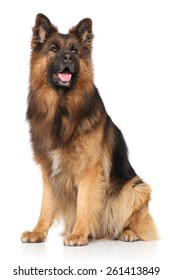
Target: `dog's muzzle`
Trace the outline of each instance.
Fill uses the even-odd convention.
[[[77,71],[78,67],[77,58],[76,60],[75,54],[69,51],[59,51],[55,57],[54,56],[53,62],[49,65],[48,70],[48,76],[54,86],[69,87],[71,86],[74,76]]]

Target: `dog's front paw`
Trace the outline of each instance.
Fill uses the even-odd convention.
[[[88,241],[87,237],[82,235],[76,234],[70,233],[72,234],[67,234],[64,240],[64,245],[69,246],[82,246],[87,245]]]
[[[139,239],[135,233],[131,230],[129,229],[125,229],[127,230],[124,230],[120,236],[119,240],[120,239],[122,241],[130,242],[137,241]]]
[[[36,243],[43,242],[45,241],[45,237],[44,234],[37,232],[33,232],[28,231],[24,232],[21,236],[21,241],[24,243]]]

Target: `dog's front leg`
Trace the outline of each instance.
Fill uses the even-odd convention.
[[[45,239],[47,235],[49,229],[53,221],[53,204],[52,187],[51,183],[48,176],[47,176],[45,172],[43,172],[43,193],[41,211],[40,216],[37,224],[33,230],[34,231],[27,231],[22,234],[21,238],[22,242],[26,243],[27,242],[34,243],[39,242],[43,242]]]
[[[86,245],[88,242],[88,237],[93,231],[97,231],[100,214],[103,205],[102,201],[105,188],[104,183],[103,176],[100,170],[102,168],[93,167],[93,169],[86,173],[84,177],[80,182],[78,186],[77,204],[77,208],[76,221],[72,233],[67,234],[64,240],[64,244],[67,246],[77,246]]]

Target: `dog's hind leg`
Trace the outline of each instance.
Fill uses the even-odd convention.
[[[148,207],[144,207],[139,210],[135,212],[132,216],[130,223],[127,228],[126,227],[120,235],[119,239],[123,241],[127,241],[146,240],[154,240],[158,239],[158,236],[156,228],[152,218],[150,214],[149,215]]]
[[[118,234],[116,238],[123,241],[149,240],[154,240],[158,239],[157,231],[153,220],[150,214],[148,205],[150,200],[150,196],[151,190],[149,185],[144,182],[137,176],[125,184],[119,195],[115,201],[114,219],[118,222],[116,222],[117,229],[119,229]]]
[[[136,177],[125,184],[123,188],[117,197],[109,199],[106,204],[105,209],[103,216],[103,227],[105,237],[106,234],[112,238],[117,239],[124,241],[149,240],[154,240],[158,239],[157,231],[151,215],[150,215],[148,206],[150,199],[151,190],[149,185],[142,181],[139,177]],[[106,223],[107,220],[110,223]]]

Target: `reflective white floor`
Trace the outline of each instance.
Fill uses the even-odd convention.
[[[155,259],[159,258],[159,254],[160,246],[162,246],[162,241],[142,242],[132,242],[134,243],[117,241],[99,240],[93,241],[91,240],[87,246],[77,247],[67,247],[63,245],[63,238],[59,235],[54,232],[51,232],[48,237],[47,241],[43,243],[37,244],[18,244],[20,249],[19,255],[21,255],[21,258],[27,258],[47,260],[49,259],[64,260],[133,260],[148,260]]]
[[[57,233],[57,228],[50,229],[50,231],[46,242],[37,244],[23,244],[20,240],[20,233],[14,230],[11,238],[7,238],[9,233],[0,233],[5,234],[6,242],[2,242],[1,247],[1,251],[3,263],[1,270],[1,274],[11,280],[17,276],[13,275],[13,269],[20,266],[24,268],[33,267],[49,268],[53,266],[64,267],[64,266],[79,267],[94,267],[98,269],[106,269],[109,265],[110,267],[121,266],[125,267],[130,266],[144,266],[151,267],[155,266],[160,267],[161,270],[158,276],[140,276],[140,279],[156,279],[162,280],[165,279],[165,275],[170,275],[171,271],[171,257],[168,256],[172,249],[173,248],[172,243],[163,240],[147,242],[134,242],[108,241],[106,240],[90,241],[87,246],[79,247],[67,247],[63,245],[63,237]],[[123,279],[133,279],[134,276],[124,275]],[[100,279],[101,275],[99,276],[92,276],[93,279]],[[20,279],[26,279],[26,276],[20,276]],[[121,279],[122,276],[117,276],[117,279]],[[83,279],[91,279],[87,277]],[[48,277],[44,279],[49,279],[49,275]]]
[[[30,260],[34,261],[59,260],[102,260],[161,260],[159,261],[165,260],[166,253],[170,251],[172,245],[170,243],[163,240],[142,242],[143,241],[131,242],[114,241],[104,240],[97,240],[95,241],[91,240],[87,246],[75,247],[67,247],[63,245],[63,237],[57,233],[57,228],[53,229],[50,229],[48,237],[46,242],[34,244],[22,243],[20,240],[20,232],[14,232],[11,239],[8,240],[8,242],[1,245],[1,248],[9,248],[4,251],[7,258],[13,261],[21,261]]]

